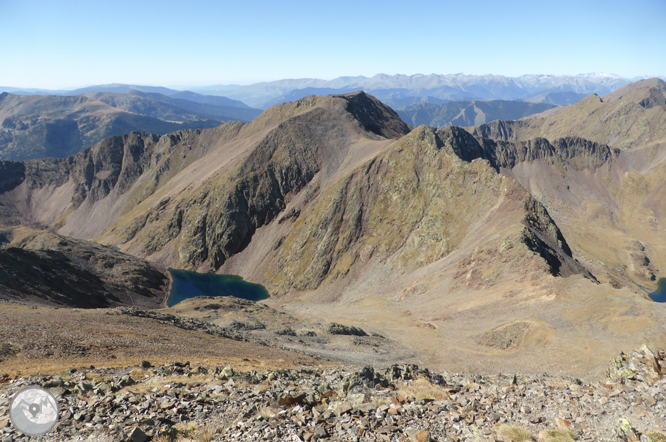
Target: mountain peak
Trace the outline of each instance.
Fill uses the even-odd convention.
[[[410,132],[409,126],[403,122],[395,111],[382,103],[374,97],[362,91],[352,93],[343,95],[337,95],[332,97],[344,99],[347,103],[346,109],[359,123],[365,130],[387,138],[398,138]]]
[[[603,99],[606,102],[616,101],[629,94],[635,91],[645,89],[655,89],[663,93],[666,93],[666,82],[656,77],[635,82],[604,96]]]

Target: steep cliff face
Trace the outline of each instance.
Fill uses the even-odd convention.
[[[596,279],[586,268],[573,258],[571,250],[562,233],[542,204],[531,197],[526,199],[525,204],[526,215],[523,223],[526,227],[522,234],[522,240],[528,248],[543,258],[548,264],[550,272],[557,276],[568,276],[580,273],[589,279],[596,281]]]
[[[537,138],[533,140],[512,142],[478,138],[479,142],[482,146],[483,151],[480,155],[487,160],[497,169],[502,168],[511,169],[520,163],[544,160],[552,164],[567,164],[579,170],[587,169],[593,171],[614,159],[619,158],[620,150],[611,148],[607,146],[577,137],[557,138],[552,143],[543,138]]]

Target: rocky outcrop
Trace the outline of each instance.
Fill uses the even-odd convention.
[[[648,96],[640,101],[639,103],[643,108],[649,109],[656,106],[660,106],[666,108],[666,97],[664,93],[660,90],[656,88],[650,88],[648,92]]]
[[[499,120],[474,127],[471,133],[478,138],[484,138],[503,141],[516,141],[518,138],[518,133],[521,128],[527,126],[527,124],[521,121],[510,121]]]
[[[577,137],[558,138],[551,143],[546,138],[537,138],[533,140],[512,142],[482,138],[478,139],[483,151],[479,156],[489,161],[495,169],[504,168],[510,169],[522,162],[530,162],[543,159],[551,163],[566,163],[579,170],[588,169],[592,171],[618,157],[620,153],[619,149],[613,149],[607,146]]]
[[[544,206],[530,196],[525,202],[526,216],[523,222],[525,226],[522,239],[529,249],[541,256],[547,263],[552,274],[556,276],[569,276],[575,274],[581,274],[587,278],[596,281],[595,277],[583,266],[573,258],[571,250],[560,230],[548,213]]]
[[[108,138],[92,148],[66,159],[46,159],[32,160],[24,162],[25,172],[25,180],[30,188],[34,189],[50,186],[60,187],[71,179],[75,186],[74,195],[71,202],[75,209],[79,207],[84,200],[89,199],[92,204],[105,198],[116,187],[121,195],[131,186],[151,163],[152,149],[159,140],[158,136],[150,134],[131,133],[127,135]]]

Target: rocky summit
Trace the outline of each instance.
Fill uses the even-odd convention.
[[[490,376],[433,372],[414,365],[394,365],[384,369],[349,367],[237,371],[231,366],[210,366],[178,362],[154,366],[148,360],[129,368],[71,368],[60,374],[10,378],[6,375],[0,378],[0,409],[5,415],[11,395],[26,385],[40,385],[58,397],[60,420],[53,432],[39,439],[45,441],[254,441],[258,440],[291,441],[337,440],[344,441],[393,441],[416,442],[473,440],[518,442],[538,439],[542,441],[661,441],[666,439],[665,415],[666,381],[663,377],[664,351],[653,352],[644,348],[613,359],[605,375],[591,383],[575,378],[546,375],[499,374]],[[5,417],[0,420],[0,436],[4,442],[30,440],[11,427]]]

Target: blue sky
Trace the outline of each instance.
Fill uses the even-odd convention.
[[[289,78],[332,78],[349,75],[450,73],[518,75],[527,74],[573,74],[595,72],[615,73],[623,76],[666,75],[666,0],[598,1],[430,1],[274,1],[156,1],[148,0],[82,1],[0,0],[0,85],[55,89],[116,82],[167,86],[180,85],[245,84]]]

